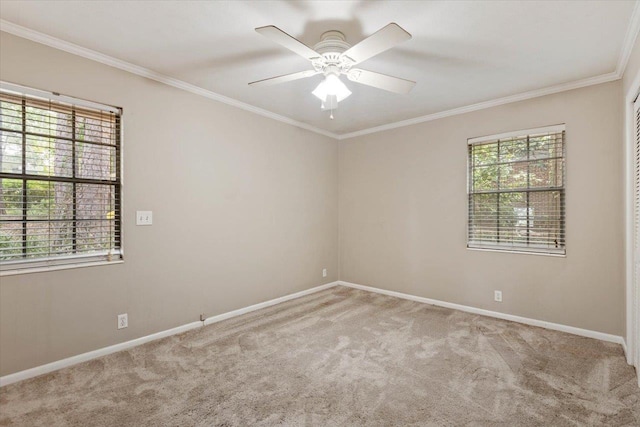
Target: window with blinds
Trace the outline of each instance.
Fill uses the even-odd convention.
[[[565,254],[565,134],[564,125],[560,125],[487,137],[476,138],[468,140],[468,247],[472,248],[555,254]]]
[[[119,109],[48,93],[2,83],[0,92],[0,271],[100,261],[115,261],[121,258],[121,233],[120,114]]]

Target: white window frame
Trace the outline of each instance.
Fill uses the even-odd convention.
[[[119,139],[119,155],[120,197],[119,205],[120,209],[120,248],[111,251],[73,254],[48,258],[17,260],[0,260],[0,277],[57,270],[62,270],[107,265],[122,264],[124,260],[124,255],[122,231],[123,225],[122,217],[124,201],[124,196],[123,135],[123,109],[119,107],[108,105],[34,88],[3,81],[0,81],[0,90],[18,95],[23,95],[81,107],[111,112],[117,114],[120,120]]]
[[[470,226],[470,216],[471,190],[470,186],[471,180],[470,173],[471,169],[469,163],[471,160],[467,149],[467,245],[467,250],[496,252],[557,257],[566,257],[566,239],[561,250],[551,250],[542,248],[515,246],[484,243],[471,243]],[[512,131],[491,135],[469,138],[467,141],[467,148],[473,145],[496,140],[547,133],[556,133],[565,132],[566,128],[565,124],[558,124],[543,127]],[[566,194],[566,135],[563,144],[563,159],[565,163],[565,168],[563,171],[563,182],[562,191]],[[566,238],[566,211],[565,209],[563,230]],[[534,222],[535,218],[528,220]]]

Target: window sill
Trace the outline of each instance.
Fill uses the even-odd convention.
[[[125,260],[116,260],[114,261],[102,261],[78,263],[74,263],[28,268],[0,271],[0,277],[36,273],[47,272],[61,270],[73,269],[89,267],[119,264],[123,264]]]
[[[550,257],[562,258],[566,258],[566,254],[556,253],[550,253],[530,251],[524,251],[504,249],[479,248],[472,247],[467,247],[467,250],[473,251],[488,252],[492,252],[512,254],[529,255],[543,256]]]

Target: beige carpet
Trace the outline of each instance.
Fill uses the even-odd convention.
[[[228,426],[281,425],[319,426],[386,425],[454,426],[463,425],[542,426],[583,425],[640,426],[640,394],[632,368],[626,364],[619,345],[341,287],[336,288],[108,356],[0,389],[0,425],[30,426]]]

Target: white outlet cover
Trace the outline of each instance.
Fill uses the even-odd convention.
[[[326,268],[322,270],[323,277],[327,277],[327,270]]]
[[[152,211],[136,211],[136,225],[143,226],[145,226],[152,225],[153,221],[153,215]]]
[[[117,328],[120,329],[127,328],[128,326],[128,314],[126,313],[124,314],[119,314],[117,317]]]
[[[502,302],[502,293],[503,292],[495,290],[497,291],[494,291],[494,300],[497,302]]]

